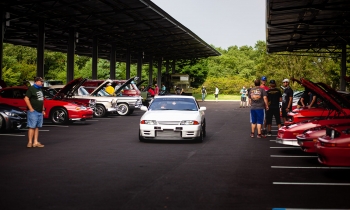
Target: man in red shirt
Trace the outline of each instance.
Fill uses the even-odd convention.
[[[266,76],[262,76],[261,80],[261,84],[260,87],[264,89],[266,91],[270,90],[268,89],[270,88],[266,85],[267,79],[267,77]]]
[[[152,98],[153,96],[154,98],[155,92],[151,86],[149,86],[148,92],[149,92]]]

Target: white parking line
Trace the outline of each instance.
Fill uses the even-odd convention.
[[[300,149],[300,147],[270,147],[270,149]]]
[[[289,168],[305,169],[337,169],[335,170],[344,169],[350,169],[350,167],[307,167],[291,166],[271,166],[271,168],[283,168],[287,169],[287,168],[291,169]]]
[[[293,157],[298,158],[312,158],[310,157],[315,158],[319,157],[317,156],[291,156],[277,155],[270,155],[270,157],[284,157],[289,158],[290,157],[295,158]]]
[[[280,185],[320,185],[318,186],[322,185],[329,186],[333,185],[334,186],[350,186],[350,183],[308,183],[292,182],[273,182],[273,184]]]
[[[25,135],[11,134],[0,134],[0,136],[25,136]]]
[[[57,125],[43,125],[43,127],[68,127],[70,126]]]

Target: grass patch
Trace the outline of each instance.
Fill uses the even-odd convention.
[[[227,95],[219,94],[218,99],[219,100],[240,100],[241,95]],[[205,99],[206,100],[215,100],[215,98],[214,94],[208,94]],[[193,94],[193,95],[197,100],[201,100],[201,94]]]

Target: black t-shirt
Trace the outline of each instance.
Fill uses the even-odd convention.
[[[289,101],[291,96],[293,99],[293,90],[289,87],[288,87],[284,89],[284,92],[282,96],[282,108],[287,108],[291,109],[293,107],[288,107]]]
[[[206,88],[202,88],[202,92],[203,94],[206,93]]]
[[[270,109],[275,108],[279,108],[279,105],[280,99],[282,96],[282,95],[279,89],[275,88],[272,88],[268,90],[267,93],[269,107]]]
[[[181,91],[182,89],[178,87],[176,87],[175,92],[176,90],[176,94],[180,95],[181,93]]]

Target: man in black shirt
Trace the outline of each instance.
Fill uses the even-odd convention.
[[[279,129],[281,127],[281,123],[280,112],[279,103],[282,102],[282,95],[279,89],[277,87],[276,89],[276,84],[275,80],[270,80],[270,88],[267,92],[267,93],[269,108],[266,113],[267,134],[267,136],[271,136],[271,127],[273,115],[275,117],[276,123],[278,126]]]
[[[287,113],[291,111],[292,111],[293,92],[293,91],[289,85],[289,79],[285,79],[281,82],[283,82],[284,90],[284,92],[282,96],[282,117],[284,122],[286,121]]]

